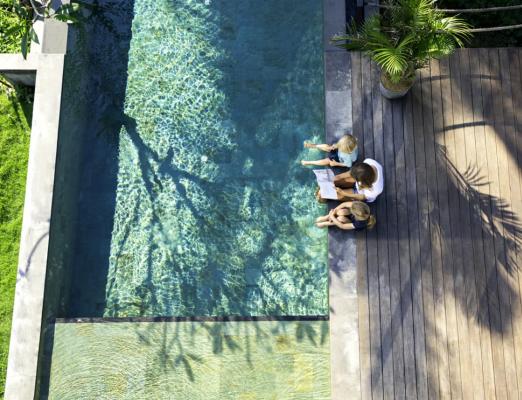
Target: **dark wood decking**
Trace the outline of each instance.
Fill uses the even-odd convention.
[[[379,92],[379,73],[375,65],[357,53],[351,53],[353,132],[359,138],[361,154],[383,163],[385,173],[385,192],[372,206],[378,221],[376,229],[357,235],[357,257],[361,386],[363,399],[522,399],[522,271],[522,254],[520,250],[522,206],[521,174],[522,148],[522,51],[515,49],[462,49],[448,59],[433,62],[419,73],[419,79],[406,98],[394,101],[383,99]]]

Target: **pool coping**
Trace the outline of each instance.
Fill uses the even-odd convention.
[[[150,322],[249,322],[272,321],[281,321],[285,322],[290,321],[329,321],[329,315],[291,316],[237,316],[187,316],[151,317],[101,317],[79,318],[56,318],[54,322],[58,324],[71,323],[101,323]]]
[[[35,89],[29,151],[29,155],[18,265],[9,349],[5,393],[5,400],[26,400],[35,398],[45,282],[46,278],[49,233],[54,184],[56,156],[61,100],[63,71],[68,29],[66,24],[56,21],[37,21],[34,28],[38,33],[40,44],[32,44],[31,52],[25,60],[21,55],[0,54],[0,72],[7,72],[24,79],[34,79]]]
[[[356,255],[356,243],[354,233],[330,228],[328,236],[329,283],[331,382],[331,400],[345,400],[348,392],[351,400],[361,399],[359,356],[358,310]],[[352,132],[351,67],[350,53],[329,43],[330,36],[345,31],[347,18],[353,10],[346,9],[348,5],[345,0],[324,0],[324,44],[325,126],[327,143],[334,143],[347,131]]]

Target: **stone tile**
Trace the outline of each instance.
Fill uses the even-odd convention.
[[[326,108],[326,123],[347,123],[352,124],[351,105],[351,90],[345,91],[327,91],[325,96]]]
[[[345,0],[324,0],[324,19],[325,23],[324,28],[324,47],[325,51],[344,51],[344,50],[334,46],[330,43],[330,39],[336,34],[345,32],[346,22],[346,17]]]
[[[354,233],[330,228],[329,235],[329,294],[330,316],[331,365],[331,400],[345,400],[348,392],[350,399],[360,399],[358,316],[356,249]],[[326,137],[328,142],[334,142],[347,131],[351,131],[353,126],[352,115],[350,54],[343,49],[336,48],[329,43],[330,36],[344,31],[346,14],[345,0],[325,0],[325,54],[325,117]]]
[[[350,90],[351,84],[351,60],[350,53],[346,51],[342,51],[338,52],[325,52],[325,76],[326,74],[325,84],[326,91],[346,91]]]

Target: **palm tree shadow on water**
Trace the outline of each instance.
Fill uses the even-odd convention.
[[[212,361],[218,359],[225,363],[245,363],[243,367],[255,374],[263,374],[257,368],[260,357],[268,359],[273,356],[287,353],[289,363],[293,363],[294,352],[299,353],[296,347],[303,343],[308,349],[312,348],[324,356],[319,362],[329,362],[328,339],[328,321],[260,321],[255,319],[243,321],[232,319],[228,321],[220,321],[194,321],[154,324],[136,324],[135,334],[139,342],[156,350],[152,355],[152,371],[151,382],[157,381],[158,376],[183,372],[187,381],[196,385],[201,385],[196,371],[207,364],[214,365]],[[223,377],[226,381],[233,378],[225,374]],[[216,370],[214,374],[219,375],[224,372]],[[235,382],[239,384],[248,385],[248,382]],[[245,385],[245,390],[250,389]]]
[[[206,222],[215,219],[226,225],[226,218],[230,217],[232,212],[240,207],[240,198],[234,199],[226,212],[222,210],[222,203],[230,202],[230,198],[223,198],[223,193],[230,192],[240,195],[235,187],[230,187],[219,178],[215,181],[206,180],[174,164],[175,152],[171,147],[161,156],[147,144],[139,134],[138,124],[135,119],[123,114],[121,121],[130,140],[137,151],[143,184],[152,206],[153,223],[159,225],[159,232],[166,232],[167,228],[163,225],[157,187],[161,187],[166,178],[176,183],[177,192],[183,204],[197,220]],[[167,338],[168,334],[164,330],[162,341],[163,345],[157,353],[158,363],[166,370],[182,367],[190,381],[194,381],[193,364],[204,362],[201,358],[192,354],[184,348],[178,332],[172,337]],[[230,285],[230,281],[235,279],[242,281],[244,271],[236,271],[239,275],[234,277],[223,274],[212,275],[212,293],[206,306],[199,311],[207,314],[209,310],[219,310],[220,299],[225,298],[230,302],[235,303],[234,313],[249,314],[249,309],[242,306],[245,300],[240,291]],[[244,343],[239,343],[230,335],[226,334],[225,324],[192,323],[192,329],[196,329],[195,324],[200,328],[207,330],[208,335],[212,337],[212,350],[215,355],[225,351],[236,352],[244,352],[248,362],[253,366],[251,358],[252,335],[246,334]],[[327,322],[322,322],[319,332],[312,326],[306,323],[298,323],[294,334],[298,341],[308,340],[315,346],[324,345],[328,332]],[[186,180],[198,186],[215,207],[214,209],[203,209],[192,201],[192,194],[181,184],[181,180]],[[271,253],[272,237],[269,233],[263,242],[262,247],[254,255],[245,257],[246,265],[257,262]],[[285,168],[280,163],[274,167],[277,171],[266,171],[267,165],[262,166],[264,178],[253,178],[258,186],[262,184],[262,179],[270,180],[270,176],[292,169],[295,160],[287,157]],[[181,285],[185,290],[180,296],[185,304],[196,304],[198,300],[194,298],[196,291],[188,282]],[[210,223],[206,228],[206,234],[215,237],[221,237],[219,244],[227,241],[225,228]],[[144,315],[151,312],[161,301],[155,297],[156,290],[151,289],[151,298]],[[242,158],[254,158],[259,151],[256,145],[243,149]],[[256,332],[255,338],[259,340],[267,336],[254,320],[250,324]],[[148,258],[148,272],[145,287],[152,288],[152,259]],[[138,333],[143,343],[150,344],[146,331],[156,329],[151,325]],[[247,186],[252,184],[252,179],[236,178],[232,185]],[[310,178],[308,174],[300,173],[297,184],[304,185]],[[295,221],[284,220],[289,231],[300,228]],[[273,282],[265,275],[266,281],[274,292],[280,290],[277,282]],[[285,204],[284,208],[279,210],[283,215],[292,213],[289,205]],[[284,311],[276,303],[273,313],[280,314]],[[285,323],[279,322],[277,330],[287,330]],[[218,252],[227,252],[228,247],[218,248]],[[238,157],[237,153],[223,159]],[[111,290],[111,283],[108,284],[108,295]],[[198,316],[198,309],[192,311]],[[270,300],[261,299],[265,304]],[[248,128],[256,129],[248,123]]]
[[[140,172],[140,178],[152,215],[151,224],[165,246],[172,248],[175,244],[170,236],[163,203],[167,186],[176,188],[172,195],[176,197],[176,214],[183,215],[186,209],[195,224],[194,228],[204,245],[213,251],[201,262],[209,264],[202,276],[209,279],[198,279],[208,287],[204,287],[192,278],[198,271],[187,272],[182,266],[183,256],[172,255],[172,264],[169,269],[171,293],[178,292],[186,309],[182,312],[189,315],[230,314],[250,314],[252,309],[244,305],[247,291],[254,291],[267,312],[279,315],[289,311],[283,295],[274,305],[274,296],[279,290],[279,283],[272,280],[271,274],[259,268],[272,254],[273,243],[284,231],[294,236],[289,239],[297,254],[307,254],[306,243],[297,238],[295,233],[302,230],[299,222],[289,217],[293,210],[289,201],[278,199],[289,183],[297,187],[303,187],[310,183],[310,174],[305,170],[296,169],[295,160],[288,152],[294,153],[301,145],[302,138],[292,132],[276,132],[261,152],[254,137],[246,142],[244,137],[237,138],[240,148],[217,148],[209,162],[217,162],[218,174],[211,179],[190,168],[190,160],[185,164],[179,161],[179,150],[172,147],[160,149],[139,129],[144,123],[139,112],[131,110],[131,115],[122,112],[121,116],[110,116],[116,125],[123,125],[124,131],[132,146]],[[294,112],[294,125],[301,123],[314,128],[319,110],[299,109],[302,103],[319,107],[317,94],[320,88],[303,92],[292,86],[299,83],[297,78],[285,82],[286,77],[273,82],[288,86],[280,89],[292,99],[271,111],[267,107],[276,102],[277,98],[265,99],[265,112],[272,112],[271,118],[288,119]],[[253,116],[259,113],[256,103],[245,109],[245,96],[237,96],[238,88],[230,83],[225,74],[218,88],[229,100],[233,118],[229,121],[240,135],[248,135],[262,129],[252,122]],[[239,227],[257,224],[264,234],[253,252],[246,251],[242,254],[232,247],[236,243]],[[252,274],[262,278],[263,282],[272,294],[272,299],[263,299],[265,292],[257,290],[254,283],[245,282],[245,267],[224,268],[226,254],[241,258],[241,265],[256,265]],[[253,209],[264,209],[270,220],[261,215],[258,221],[241,218],[237,213],[243,207],[245,190],[250,190],[252,194],[249,206]],[[116,244],[115,271],[120,269],[117,258],[128,244],[131,233],[129,222],[139,218],[135,213],[126,223],[125,231]],[[166,300],[156,299],[141,311],[151,315],[170,315],[171,310],[165,308]],[[146,268],[148,272],[143,280],[143,288],[154,287],[154,268],[151,248],[149,249]],[[293,58],[283,49],[270,47],[259,51],[267,51],[272,56],[284,53],[285,63]],[[118,303],[117,296],[107,312],[108,315],[117,315],[126,306]],[[308,278],[300,285],[300,291],[314,284],[314,274],[304,273]],[[249,71],[250,66],[238,58],[235,69]],[[186,143],[191,153],[197,156],[200,151],[196,143]],[[111,296],[117,284],[111,278],[108,283],[107,297]],[[247,160],[254,160],[248,173],[240,172]],[[305,97],[297,102],[291,89]],[[221,308],[223,298],[227,301],[229,309]],[[157,117],[159,122],[165,117],[160,109]],[[251,84],[257,91],[262,80]],[[197,198],[202,196],[206,199],[203,206]],[[217,68],[223,68],[223,60],[218,60]],[[278,86],[266,93],[278,93]],[[225,21],[234,16],[218,16]],[[284,73],[288,67],[278,66]],[[300,42],[300,34],[293,39]],[[306,313],[304,300],[301,308]],[[212,2],[223,6],[224,2]],[[278,141],[280,149],[274,148]],[[221,7],[215,14],[224,11]],[[291,124],[287,129],[296,129]]]

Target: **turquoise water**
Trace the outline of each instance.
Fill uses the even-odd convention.
[[[62,315],[69,316],[274,315],[323,315],[327,313],[327,232],[314,227],[313,220],[326,210],[314,201],[314,180],[311,172],[298,164],[306,154],[302,147],[304,139],[323,139],[322,1],[315,0],[140,0],[105,2],[109,14],[93,18],[94,23],[75,35],[76,47],[67,58],[61,136],[61,170],[70,192],[54,196],[65,204],[55,210],[64,227],[62,234],[72,245],[54,258],[73,272],[62,290]],[[67,150],[81,143],[81,155]],[[55,234],[54,246],[62,245]]]
[[[88,323],[56,324],[50,378],[49,399],[70,400],[126,399],[249,400],[330,400],[330,367],[328,321],[264,321],[250,322],[224,322]]]

